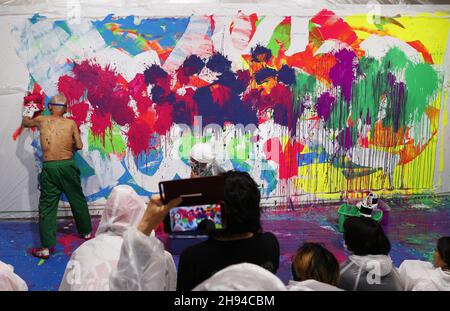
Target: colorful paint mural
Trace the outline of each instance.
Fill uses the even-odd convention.
[[[27,66],[31,77],[30,90],[48,97],[62,91],[68,100],[70,114],[81,130],[85,148],[75,156],[81,169],[83,186],[89,202],[105,197],[116,184],[129,184],[142,195],[156,193],[159,180],[189,177],[188,154],[196,141],[211,141],[224,167],[248,171],[261,186],[264,197],[274,200],[320,200],[356,196],[370,190],[386,194],[429,192],[433,190],[436,152],[440,112],[445,102],[443,61],[450,23],[449,16],[442,14],[369,18],[365,15],[339,17],[327,9],[309,18],[261,16],[239,12],[234,16],[199,16],[168,18],[122,17],[110,15],[100,20],[81,20],[80,25],[61,20],[51,20],[37,14],[21,26],[14,27],[13,32],[17,40],[17,53]],[[36,162],[40,161],[39,141],[35,131],[33,143],[36,153]],[[301,32],[306,37],[302,45]]]

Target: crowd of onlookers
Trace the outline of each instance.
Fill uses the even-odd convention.
[[[350,255],[340,266],[334,255],[320,244],[307,242],[300,246],[292,260],[292,279],[287,286],[275,275],[279,267],[280,248],[276,235],[262,230],[261,222],[260,193],[257,185],[250,175],[244,172],[232,171],[225,172],[216,162],[208,144],[196,144],[191,151],[191,177],[208,176],[222,174],[224,178],[224,196],[222,209],[226,214],[226,225],[219,229],[207,222],[201,226],[202,233],[209,235],[207,240],[184,249],[179,258],[178,271],[171,254],[164,249],[164,245],[155,235],[155,231],[161,224],[171,209],[179,205],[183,201],[179,198],[164,205],[158,196],[153,196],[147,204],[130,186],[122,185],[114,187],[107,201],[95,237],[85,242],[73,252],[59,287],[61,291],[91,290],[279,290],[302,291],[331,291],[344,290],[359,291],[450,290],[450,237],[442,237],[437,240],[433,263],[416,260],[405,260],[397,269],[390,258],[391,244],[381,225],[370,217],[348,217],[344,223],[343,246]],[[28,290],[26,283],[14,273],[13,267],[0,261],[0,290]]]
[[[280,249],[278,241],[274,234],[262,230],[260,219],[260,191],[248,173],[233,171],[223,173],[225,182],[224,201],[227,212],[227,223],[224,229],[207,231],[209,236],[207,240],[184,249],[179,258],[178,272],[171,254],[165,250],[162,242],[156,237],[154,232],[170,210],[181,203],[181,198],[164,205],[158,196],[153,196],[148,204],[129,186],[121,185],[114,188],[107,201],[95,238],[85,242],[72,254],[60,285],[60,290],[289,290],[293,291],[312,290],[396,290],[450,290],[450,237],[442,237],[437,240],[433,263],[414,260],[404,260],[399,268],[395,267],[390,257],[391,244],[381,225],[373,219],[366,217],[350,217],[345,220],[343,237],[344,245],[350,256],[340,265],[333,254],[320,244],[307,242],[300,246],[292,261],[292,279],[287,286],[275,275],[279,267]],[[25,282],[13,272],[13,267],[0,262],[0,290],[28,290]]]

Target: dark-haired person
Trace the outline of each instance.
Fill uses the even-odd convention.
[[[297,251],[291,266],[293,278],[289,283],[287,287],[289,291],[338,291],[342,289],[336,287],[339,277],[339,264],[334,255],[321,245],[316,243],[304,243]]]
[[[82,149],[83,145],[76,123],[72,120],[64,118],[67,108],[66,99],[62,93],[52,97],[49,103],[50,115],[42,115],[32,118],[28,115],[24,116],[22,122],[23,127],[35,127],[39,129],[40,135],[40,144],[42,149],[44,161],[41,173],[39,177],[40,186],[39,211],[39,227],[41,244],[41,248],[33,248],[31,252],[33,256],[45,259],[49,257],[56,244],[56,218],[58,205],[62,192],[67,196],[76,224],[77,229],[82,238],[87,240],[91,238],[92,225],[87,203],[80,182],[80,171],[73,158],[74,152]]]
[[[191,290],[200,283],[209,278],[215,273],[231,265],[242,263],[250,263],[258,265],[273,273],[278,270],[280,252],[278,240],[272,233],[267,232],[263,233],[260,222],[260,193],[257,185],[247,172],[230,171],[223,174],[225,178],[224,199],[224,217],[225,229],[210,231],[208,240],[185,249],[180,256],[178,268],[177,290]]]
[[[400,275],[405,285],[405,290],[424,291],[450,291],[450,237],[441,237],[437,242],[436,248],[434,254],[434,265],[428,262],[416,260],[407,260],[403,261],[399,268]]]
[[[403,290],[403,285],[397,270],[395,268],[389,255],[391,248],[389,240],[380,224],[371,218],[361,217],[348,217],[344,223],[344,241],[347,249],[351,254],[345,262],[341,266],[338,287],[346,290],[361,291],[398,291]]]

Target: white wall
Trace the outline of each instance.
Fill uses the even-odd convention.
[[[0,143],[0,218],[21,217],[31,217],[36,215],[39,194],[37,178],[39,170],[30,145],[32,132],[20,136],[18,143],[11,139],[14,129],[20,125],[21,117],[21,108],[20,103],[28,86],[29,78],[27,69],[15,52],[15,40],[11,34],[11,26],[24,20],[37,12],[50,18],[67,18],[68,4],[75,3],[68,1],[4,1],[0,6],[0,41],[2,45],[0,52]],[[236,1],[209,1],[203,4],[184,1],[125,1],[100,1],[95,4],[91,1],[81,1],[81,17],[96,18],[112,13],[118,15],[161,16],[184,16],[210,14],[224,15],[235,14],[240,9],[247,13],[256,13],[269,16],[311,16],[319,11],[325,5],[339,15],[344,16],[379,9],[383,15],[410,14],[440,11],[450,12],[450,6],[384,6],[374,8],[372,4],[366,5],[341,5],[326,1],[320,3],[313,1],[301,4],[291,1],[281,5],[276,1],[250,1],[243,3]],[[450,192],[450,126],[442,127],[450,114],[449,98],[444,109],[441,110],[440,123],[441,127],[436,155],[435,183],[437,192]],[[450,72],[450,58],[447,48],[446,72]],[[447,78],[446,89],[450,88],[450,83]],[[67,210],[62,210],[62,214],[66,214]],[[443,161],[443,171],[440,165]],[[94,210],[99,206],[92,206]]]

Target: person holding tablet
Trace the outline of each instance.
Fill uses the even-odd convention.
[[[208,240],[187,248],[181,253],[179,261],[177,283],[177,290],[190,290],[213,275],[214,273],[232,265],[246,262],[258,265],[275,274],[278,268],[280,251],[278,240],[272,233],[262,231],[260,220],[260,193],[257,185],[247,172],[230,171],[223,174],[224,178],[224,191],[223,210],[226,211],[224,229],[210,230]]]

